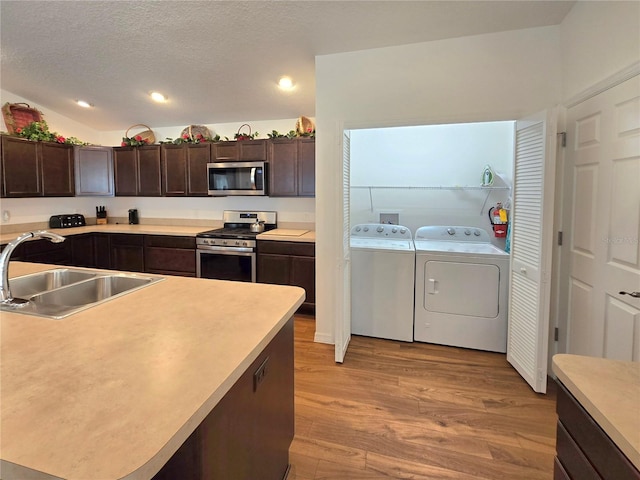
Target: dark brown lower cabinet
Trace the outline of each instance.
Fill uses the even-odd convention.
[[[557,406],[558,419],[555,462],[554,469],[554,480],[640,480],[640,473],[602,429],[562,383],[558,381]]]
[[[65,243],[70,241],[71,247],[71,265],[83,267],[96,267],[96,235],[92,233],[81,234],[68,237]]]
[[[195,480],[283,480],[288,469],[288,451],[294,435],[294,405],[293,318],[289,320],[286,324],[210,413],[152,480],[173,480],[179,478]]]
[[[306,297],[302,307],[309,309],[315,308],[315,243],[262,240],[258,242],[257,269],[257,282],[264,283],[299,286],[305,289]]]
[[[29,240],[23,244],[22,260],[27,262],[42,263],[49,263],[57,265],[68,265],[71,260],[71,246],[69,242],[54,243],[45,239]]]
[[[137,272],[144,272],[144,235],[132,234],[110,234],[110,244],[111,268],[117,270],[121,270]]]
[[[145,235],[144,244],[144,257],[145,271],[151,273],[175,275],[196,277],[195,237],[190,237],[155,235]]]

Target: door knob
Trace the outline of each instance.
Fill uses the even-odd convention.
[[[620,291],[619,294],[622,295],[628,295],[635,298],[640,298],[640,292],[630,292]]]

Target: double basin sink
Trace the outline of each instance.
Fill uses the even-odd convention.
[[[54,319],[61,319],[79,311],[84,310],[163,280],[162,277],[93,270],[86,270],[63,268],[59,268],[10,279],[10,284],[12,297],[28,300],[26,304],[18,308],[2,305],[0,307],[4,311],[33,315]]]

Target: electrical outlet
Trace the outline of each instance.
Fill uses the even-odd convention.
[[[253,378],[253,392],[257,391],[258,386],[263,382],[265,377],[268,372],[267,365],[269,360],[268,356],[254,373]]]
[[[4,222],[9,222],[10,218],[10,214],[9,210],[4,210],[2,216],[3,223]]]
[[[380,213],[380,223],[383,224],[388,224],[399,225],[399,214],[397,213]]]

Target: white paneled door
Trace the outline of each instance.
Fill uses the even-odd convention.
[[[566,288],[568,320],[567,353],[640,362],[640,299],[619,292],[640,292],[640,77],[636,76],[567,110],[567,177],[572,180],[573,195],[569,205],[570,229],[569,249],[570,261],[568,284]]]
[[[516,122],[516,130],[512,216],[511,267],[509,281],[509,312],[507,346],[507,359],[536,392],[546,393],[551,263],[553,240],[553,215],[556,133],[555,111],[550,111]]]

